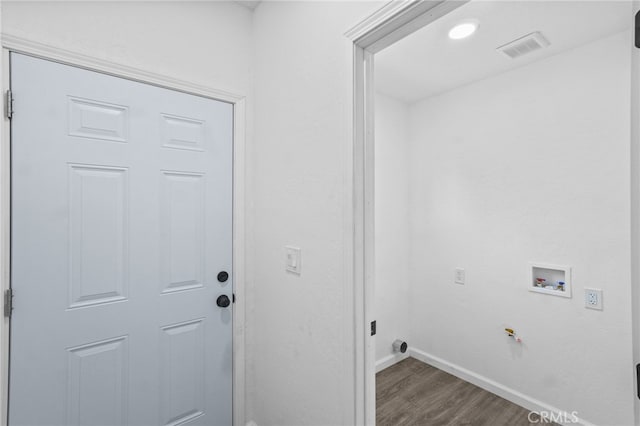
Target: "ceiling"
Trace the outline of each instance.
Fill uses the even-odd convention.
[[[527,0],[505,1],[491,1],[475,0],[457,9],[375,55],[375,75],[377,91],[400,100],[411,103],[493,75],[517,68],[564,51],[631,28],[633,21],[631,1],[537,1]],[[496,48],[535,31],[539,31],[550,41],[550,46],[515,59],[498,52]],[[458,23],[470,19],[479,21],[478,31],[470,37],[462,40],[450,40],[447,35],[449,30]]]

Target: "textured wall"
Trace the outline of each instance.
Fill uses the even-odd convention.
[[[347,244],[351,244],[353,234],[346,226],[351,198],[348,188],[351,139],[351,76],[352,53],[344,32],[382,5],[378,3],[353,2],[263,2],[255,11],[255,140],[252,154],[253,219],[252,263],[254,267],[250,293],[251,322],[247,330],[247,338],[251,343],[252,365],[253,419],[260,425],[347,425],[354,423],[354,388],[353,287],[348,273]],[[302,250],[302,275],[286,274],[284,264],[284,245],[300,246]]]

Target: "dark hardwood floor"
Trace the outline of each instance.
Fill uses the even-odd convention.
[[[456,426],[460,425],[487,426],[516,426],[541,425],[548,426],[555,425],[532,415],[530,421],[528,417],[529,411],[502,398],[443,371],[412,358],[408,358],[382,371],[376,375],[377,426],[419,425],[424,426]]]

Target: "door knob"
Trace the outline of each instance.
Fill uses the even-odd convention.
[[[217,306],[224,308],[228,307],[230,304],[231,303],[229,298],[225,295],[221,295],[217,298],[216,302]]]

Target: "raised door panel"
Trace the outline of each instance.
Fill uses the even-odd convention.
[[[205,411],[205,358],[204,323],[202,319],[195,320],[168,326],[161,328],[161,369],[160,373],[161,381],[161,412],[162,424],[172,426],[192,421],[204,415]]]
[[[127,142],[129,127],[129,116],[127,107],[93,100],[79,98],[69,96],[69,135],[73,136],[117,142]]]
[[[71,164],[69,170],[70,192],[69,197],[70,209],[70,260],[71,278],[69,284],[69,308],[75,308],[127,299],[128,289],[128,192],[127,169],[122,168]]]
[[[204,175],[195,173],[163,171],[161,178],[161,190],[162,194],[161,211],[161,244],[162,292],[167,293],[203,287],[205,258],[204,247],[205,237],[204,220],[205,216],[204,207]]]
[[[128,341],[127,336],[116,338],[80,346],[68,349],[68,361],[67,424],[81,426],[127,425],[128,377]]]

